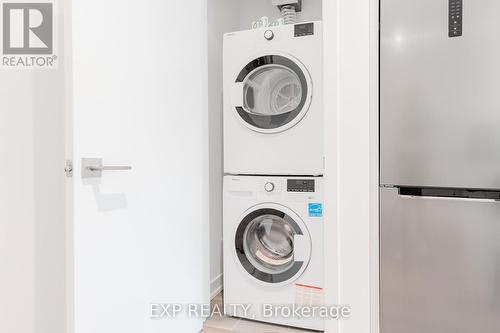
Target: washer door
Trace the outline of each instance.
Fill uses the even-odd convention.
[[[312,85],[310,77],[307,71],[301,63],[289,56],[279,55],[266,55],[253,60],[242,69],[235,82],[232,101],[237,115],[248,128],[263,133],[274,133],[283,131],[292,127],[300,122],[309,109],[311,103]]]
[[[282,285],[291,283],[299,277],[306,268],[310,260],[311,250],[311,240],[308,232],[302,220],[292,212],[284,207],[270,204],[256,207],[245,214],[237,229],[235,239],[235,247],[237,256],[244,269],[257,280],[274,285]]]

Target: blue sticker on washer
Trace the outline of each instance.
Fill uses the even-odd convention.
[[[309,217],[322,217],[323,215],[323,209],[322,204],[318,203],[309,203],[309,207],[308,209],[309,213]]]

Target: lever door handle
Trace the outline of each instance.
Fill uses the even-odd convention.
[[[82,158],[82,178],[98,178],[102,177],[102,171],[123,171],[132,170],[132,166],[107,166],[103,165],[103,158]]]
[[[130,166],[89,166],[88,169],[92,171],[123,171],[130,170],[133,168]]]

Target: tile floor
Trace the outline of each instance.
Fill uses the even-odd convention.
[[[203,333],[310,333],[315,331],[309,331],[274,325],[267,324],[236,318],[220,316],[215,316],[208,319],[205,323]],[[223,302],[222,298],[222,294],[217,295],[211,303],[220,305],[221,307]]]

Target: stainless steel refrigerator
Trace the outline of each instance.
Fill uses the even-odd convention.
[[[381,291],[381,333],[500,333],[500,0],[381,0],[380,76],[381,196]]]

